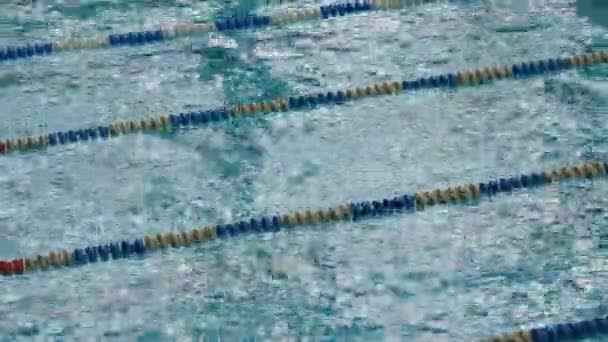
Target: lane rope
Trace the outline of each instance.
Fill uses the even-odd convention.
[[[105,126],[85,128],[50,133],[37,136],[26,136],[0,140],[0,155],[18,151],[22,152],[45,149],[51,146],[70,144],[114,137],[141,132],[146,133],[165,132],[187,127],[201,126],[221,121],[233,120],[249,115],[310,109],[328,105],[340,105],[351,101],[383,95],[392,95],[400,93],[433,88],[453,89],[461,87],[483,85],[505,79],[523,79],[534,76],[550,75],[562,71],[576,68],[608,63],[608,50],[594,52],[562,58],[558,58],[467,70],[410,80],[379,83],[361,87],[353,87],[336,91],[322,92],[276,99],[266,102],[241,104],[231,107],[225,107],[209,110],[152,117],[139,120],[118,121]]]
[[[0,261],[0,274],[7,276],[23,275],[38,270],[62,269],[93,263],[135,257],[142,257],[149,253],[166,249],[186,247],[217,239],[224,239],[245,234],[262,233],[274,233],[299,227],[339,221],[356,221],[368,218],[379,217],[400,213],[412,213],[437,205],[476,204],[484,197],[492,198],[500,193],[511,193],[516,190],[535,188],[552,183],[561,182],[573,179],[591,179],[605,176],[608,169],[608,163],[590,162],[578,166],[564,167],[548,171],[503,178],[495,178],[486,182],[462,184],[457,186],[370,201],[343,203],[326,209],[298,211],[292,214],[280,214],[225,224],[201,227],[188,231],[153,234],[132,240],[114,241],[105,244],[89,246],[72,250],[66,249],[24,258]]]
[[[135,32],[102,34],[90,37],[62,39],[50,42],[33,42],[15,46],[0,47],[0,62],[55,54],[64,51],[110,48],[124,46],[137,46],[171,40],[214,32],[262,28],[270,26],[278,26],[316,19],[324,19],[378,10],[400,9],[406,6],[428,3],[432,0],[357,0],[326,5],[281,9],[273,12],[269,15],[244,15],[218,19],[213,22],[201,23],[175,23],[163,25],[158,29]]]
[[[481,342],[565,342],[599,337],[608,335],[608,317],[602,317],[575,322],[561,323],[542,327],[534,328],[527,330],[522,330],[488,339],[481,340]]]

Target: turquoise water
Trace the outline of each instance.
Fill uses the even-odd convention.
[[[274,234],[249,236],[133,259],[0,279],[0,340],[27,340],[44,336],[68,340],[183,341],[196,336],[216,340],[263,340],[321,338],[363,340],[467,341],[521,328],[606,315],[608,291],[606,181],[596,180],[503,195],[474,206],[444,206],[418,213],[360,222],[333,224]],[[586,151],[607,152],[608,68],[592,67],[543,78],[498,82],[492,85],[454,91],[428,90],[358,101],[343,106],[259,116],[170,135],[129,135],[109,140],[58,147],[39,152],[0,157],[0,259],[163,232],[176,231],[263,214],[330,206],[344,201],[376,198],[581,162]],[[238,47],[206,50],[207,37],[183,39],[159,45],[66,53],[0,64],[0,137],[28,135],[164,114],[398,79],[424,76],[460,69],[584,52],[607,41],[608,31],[578,16],[570,1],[553,1],[537,8],[526,19],[481,1],[428,4],[392,11],[230,34]],[[259,8],[224,2],[82,1],[76,6],[67,1],[28,5],[12,2],[0,6],[0,45],[72,35],[87,36],[97,32],[137,30],[172,21],[189,22]]]

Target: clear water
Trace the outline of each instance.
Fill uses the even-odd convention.
[[[596,180],[504,195],[475,206],[446,206],[410,215],[305,228],[277,234],[250,236],[132,259],[0,280],[0,340],[32,340],[34,336],[125,341],[184,341],[198,335],[213,340],[265,340],[311,338],[365,340],[466,341],[523,328],[608,314],[606,181]],[[104,141],[53,148],[43,152],[0,157],[0,258],[8,258],[229,221],[261,214],[329,206],[343,201],[371,199],[581,162],[584,151],[607,151],[608,68],[594,67],[553,76],[448,92],[430,90],[360,101],[343,106],[261,116],[170,135],[132,135]],[[183,39],[162,45],[64,53],[50,57],[0,64],[0,137],[42,133],[158,114],[173,113],[320,90],[327,90],[468,68],[582,52],[606,42],[607,30],[577,15],[572,1],[548,1],[532,8],[526,17],[486,1],[437,2],[407,9],[230,34],[239,47],[202,51],[208,38]],[[141,29],[172,21],[206,20],[223,14],[256,9],[256,3],[164,1],[65,1],[29,4],[14,1],[1,4],[0,45],[53,37]]]

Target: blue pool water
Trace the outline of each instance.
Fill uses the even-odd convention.
[[[302,228],[277,234],[253,235],[130,259],[0,279],[0,341],[55,337],[60,340],[184,341],[203,336],[210,340],[346,340],[469,341],[532,326],[606,315],[608,290],[606,180],[568,183],[501,196],[475,205],[443,206],[410,215]],[[346,201],[383,197],[578,163],[592,154],[608,153],[608,67],[598,66],[547,76],[448,91],[440,89],[365,99],[339,106],[258,116],[169,134],[134,134],[103,141],[60,146],[49,150],[0,156],[0,259],[12,258],[224,222],[262,214],[327,207]],[[131,48],[67,52],[47,57],[0,63],[0,139],[221,106],[480,67],[580,53],[607,44],[608,29],[577,15],[574,3],[565,1],[540,1],[524,16],[490,1],[440,1],[408,8],[212,36],[230,44],[209,49],[209,35]],[[171,22],[193,22],[259,9],[256,2],[118,1],[65,1],[25,3],[13,1],[0,5],[0,45],[113,31],[127,32]]]

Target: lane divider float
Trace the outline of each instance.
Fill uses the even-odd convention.
[[[575,341],[608,335],[608,317],[603,317],[571,323],[562,323],[543,327],[535,328],[528,330],[522,330],[512,333],[488,339],[481,340],[481,342],[562,342]]]
[[[0,61],[6,61],[30,58],[36,56],[44,56],[66,51],[109,48],[123,46],[136,46],[172,40],[178,38],[200,35],[211,32],[219,32],[267,27],[273,25],[282,25],[316,19],[323,19],[385,9],[397,9],[409,5],[428,3],[432,0],[357,0],[327,5],[281,9],[269,15],[244,15],[218,19],[214,22],[202,23],[176,23],[163,25],[158,29],[135,32],[106,34],[83,38],[60,39],[52,42],[37,42],[27,43],[23,45],[0,47]]]
[[[0,140],[0,155],[16,151],[24,151],[43,149],[52,146],[70,144],[92,140],[103,139],[141,132],[146,133],[165,132],[185,127],[195,127],[221,121],[226,121],[256,114],[310,109],[328,105],[340,105],[350,101],[383,95],[390,95],[422,89],[439,88],[452,89],[460,87],[482,85],[505,79],[522,79],[534,76],[548,75],[570,69],[608,63],[608,49],[564,58],[558,58],[467,70],[409,80],[379,83],[361,87],[353,87],[336,91],[322,92],[285,98],[278,98],[267,102],[240,104],[232,107],[226,107],[209,110],[152,117],[139,120],[131,120],[115,122],[109,125],[56,132],[35,136],[27,136]]]
[[[186,247],[217,239],[225,239],[245,234],[264,233],[276,233],[282,229],[288,231],[297,227],[340,221],[354,221],[400,213],[412,213],[432,206],[441,205],[476,203],[484,197],[493,197],[499,193],[510,193],[519,189],[530,189],[557,182],[561,182],[572,179],[590,179],[604,177],[608,168],[608,163],[589,162],[581,165],[561,168],[548,171],[503,178],[496,178],[486,182],[465,184],[452,187],[376,200],[347,203],[316,211],[306,210],[288,214],[269,216],[225,224],[196,228],[190,231],[174,232],[163,234],[153,234],[131,240],[116,241],[105,244],[89,246],[72,250],[63,250],[22,258],[0,261],[0,274],[7,276],[21,275],[40,270],[61,269],[93,263],[135,257],[142,257],[146,254],[165,249]]]

